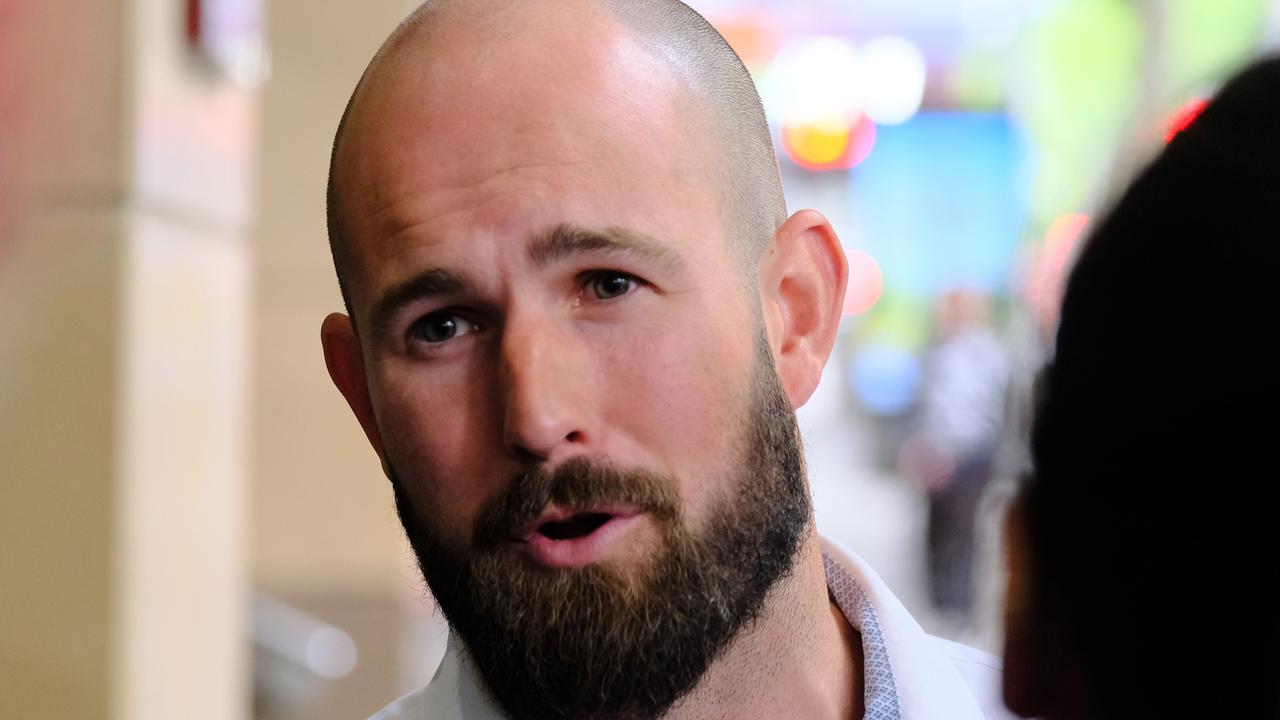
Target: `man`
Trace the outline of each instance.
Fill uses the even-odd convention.
[[[1003,422],[1003,408],[1009,375],[1007,356],[1001,341],[988,324],[988,304],[982,293],[957,287],[940,294],[934,310],[934,337],[924,358],[921,397],[915,430],[903,449],[903,470],[928,493],[926,553],[930,595],[935,611],[958,632],[966,631],[972,619],[974,595],[973,581],[979,502],[992,476],[993,458]]]
[[[430,685],[383,710],[380,718],[718,718],[981,717],[998,678],[985,656],[926,637],[867,567],[815,535],[793,410],[812,394],[834,341],[848,268],[828,221],[812,210],[787,217],[769,136],[755,89],[736,55],[698,15],[677,2],[444,0],[422,6],[394,33],[370,64],[352,98],[335,140],[329,191],[330,239],[349,314],[326,317],[322,337],[327,366],[381,460],[424,575],[452,629],[450,649]]]

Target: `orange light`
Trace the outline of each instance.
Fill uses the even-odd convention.
[[[776,29],[780,22],[763,10],[748,9],[715,17],[713,24],[725,40],[739,56],[744,64],[753,71],[766,65],[776,54],[780,40]]]
[[[782,126],[783,150],[796,164],[811,170],[850,169],[865,160],[874,145],[877,127],[864,115],[860,115],[853,123],[832,120]]]
[[[1085,213],[1070,213],[1059,216],[1051,223],[1046,233],[1043,245],[1025,286],[1026,297],[1030,305],[1042,312],[1055,311],[1062,298],[1062,286],[1071,260],[1091,218]]]
[[[784,141],[789,153],[798,163],[807,167],[821,167],[833,165],[847,153],[851,137],[851,128],[847,125],[831,123],[797,125],[783,127]]]
[[[872,256],[860,250],[850,248],[847,252],[849,272],[848,284],[843,305],[843,315],[848,317],[860,315],[871,309],[878,301],[883,293],[883,274],[878,264]]]

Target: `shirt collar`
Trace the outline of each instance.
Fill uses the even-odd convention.
[[[868,720],[982,720],[985,716],[973,692],[942,647],[943,642],[927,634],[874,571],[861,558],[822,537],[822,548],[830,592],[846,618],[863,636],[864,664],[864,689]]]
[[[878,576],[860,558],[826,539],[821,540],[829,593],[850,624],[859,631],[863,642],[865,720],[982,720],[982,710],[951,661],[938,649],[937,640],[926,634]],[[401,701],[418,710],[388,717],[428,717],[434,720],[503,720],[502,712],[488,694],[475,670],[466,659],[461,640],[451,632],[445,657],[427,688]]]

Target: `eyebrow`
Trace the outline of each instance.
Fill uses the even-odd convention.
[[[528,256],[534,267],[541,267],[570,256],[596,252],[607,252],[633,256],[660,262],[674,269],[683,269],[684,261],[666,245],[643,233],[625,228],[613,227],[596,230],[561,222],[529,245]]]
[[[657,261],[676,271],[685,269],[685,261],[665,245],[645,234],[625,228],[613,227],[597,230],[561,223],[535,239],[526,251],[530,261],[538,269],[560,260],[577,255],[602,252],[613,253]],[[381,294],[372,307],[369,318],[374,337],[382,337],[391,331],[394,317],[400,308],[413,302],[438,296],[465,293],[474,286],[465,276],[447,269],[431,268],[393,285]]]
[[[391,322],[398,309],[414,301],[443,295],[464,292],[472,285],[464,276],[446,269],[434,268],[429,269],[396,284],[384,291],[374,304],[370,313],[371,328],[375,336],[383,336],[390,328]]]

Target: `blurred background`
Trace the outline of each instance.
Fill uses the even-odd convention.
[[[446,635],[403,539],[378,463],[325,371],[317,338],[321,318],[341,305],[324,237],[323,188],[336,120],[366,61],[413,4],[402,0],[0,0],[0,494],[0,718],[358,718],[429,680]],[[800,413],[820,530],[868,559],[928,631],[998,650],[999,515],[1026,457],[1023,445],[1032,377],[1050,350],[1062,277],[1091,218],[1145,159],[1193,116],[1222,79],[1251,58],[1280,47],[1280,0],[704,0],[694,3],[735,46],[756,77],[772,124],[790,208],[815,207],[830,216],[849,254],[852,275],[840,340],[816,396]]]

